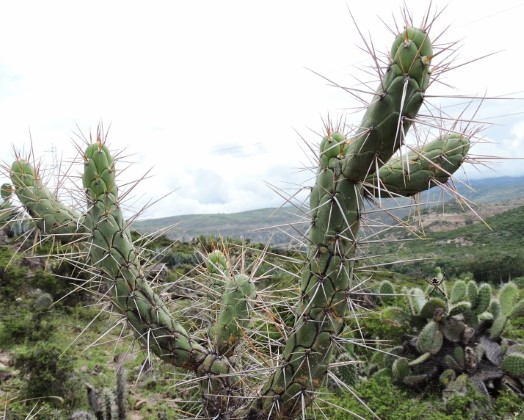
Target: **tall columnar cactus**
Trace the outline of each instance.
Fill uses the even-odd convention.
[[[363,203],[362,184],[368,176],[385,164],[403,143],[405,135],[423,102],[423,94],[429,83],[429,67],[433,53],[431,43],[425,30],[406,28],[394,41],[390,54],[390,64],[365,114],[361,125],[353,137],[347,138],[342,134],[328,132],[321,142],[319,164],[316,182],[311,191],[310,206],[312,222],[308,239],[309,246],[306,266],[303,271],[301,283],[301,299],[294,331],[286,344],[281,363],[262,391],[263,397],[254,408],[253,413],[272,413],[283,418],[294,416],[304,408],[314,396],[313,392],[325,378],[335,343],[334,339],[343,331],[348,310],[347,300],[351,284],[353,265]]]
[[[384,197],[396,195],[412,195],[445,182],[464,160],[469,147],[469,138],[464,135],[442,135],[421,149],[413,150],[402,158],[391,158],[401,146],[424,100],[424,93],[429,84],[433,49],[426,30],[408,27],[396,37],[389,56],[390,62],[360,125],[354,134],[349,136],[328,129],[321,143],[315,184],[310,195],[311,224],[307,240],[307,260],[301,275],[299,305],[295,308],[296,318],[278,361],[264,364],[261,370],[269,372],[263,384],[254,392],[243,385],[246,379],[236,358],[236,350],[247,326],[252,302],[257,298],[254,286],[249,277],[241,275],[226,280],[218,317],[205,340],[190,333],[171,313],[147,283],[120,207],[113,159],[101,136],[85,150],[83,182],[89,209],[82,221],[90,238],[90,262],[100,270],[102,279],[107,283],[110,298],[116,310],[125,316],[139,341],[162,360],[195,373],[201,382],[206,413],[214,418],[285,419],[294,418],[305,410],[326,378],[337,339],[345,328],[357,246],[360,221],[366,194]],[[13,163],[12,174],[20,199],[35,216],[44,222],[42,228],[51,233],[60,233],[59,228],[68,227],[63,239],[76,232],[70,224],[77,217],[61,207],[43,187],[36,173],[23,160]],[[434,354],[439,350],[432,340],[441,333],[432,323],[427,336],[420,340],[419,347]],[[216,274],[231,275],[220,259],[210,268]],[[406,366],[397,363],[397,370],[406,373]],[[61,215],[61,219],[51,220],[51,215]],[[212,284],[212,290],[220,287],[219,282]]]

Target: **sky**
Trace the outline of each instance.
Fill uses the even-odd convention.
[[[372,82],[375,78],[361,70],[373,64],[358,31],[382,53],[388,50],[394,36],[388,28],[402,23],[401,10],[404,2],[389,0],[358,2],[350,0],[180,1],[35,1],[13,2],[0,0],[0,161],[8,166],[13,159],[13,148],[26,154],[32,144],[36,155],[50,168],[60,159],[70,161],[76,155],[75,140],[95,132],[100,121],[108,131],[107,143],[111,150],[123,152],[126,157],[119,162],[119,182],[125,187],[151,169],[150,176],[137,186],[126,203],[128,211],[137,211],[145,202],[165,197],[144,213],[142,217],[162,217],[180,214],[229,213],[283,205],[285,196],[314,181],[310,166],[322,132],[326,118],[358,125],[362,114],[354,110],[360,105],[348,91],[331,86],[327,79],[345,87],[361,87],[360,81]],[[481,1],[433,0],[432,11],[442,11],[431,30],[440,45],[457,41],[460,45],[451,65],[457,68],[445,74],[441,84],[433,84],[427,92],[432,109],[441,108],[458,115],[470,100],[450,98],[458,95],[495,98],[485,100],[476,118],[485,122],[484,138],[493,143],[477,145],[471,153],[509,158],[524,157],[524,98],[522,41],[524,37],[524,3],[519,0]],[[470,178],[524,174],[524,161],[501,159],[489,169],[479,165],[465,169]],[[405,1],[416,24],[426,13],[429,1]],[[481,60],[474,59],[495,53]]]

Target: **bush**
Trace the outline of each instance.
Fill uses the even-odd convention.
[[[79,400],[79,396],[82,391],[82,386],[73,374],[74,360],[70,354],[66,353],[54,343],[38,342],[33,347],[18,355],[15,360],[15,367],[20,370],[21,374],[27,376],[27,379],[24,390],[24,398],[61,397],[68,406],[75,405]],[[59,400],[53,399],[49,399],[49,403],[54,405]]]

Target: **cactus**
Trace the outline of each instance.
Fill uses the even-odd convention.
[[[79,213],[60,202],[43,184],[38,170],[33,167],[29,162],[21,158],[17,158],[11,167],[10,176],[15,188],[16,195],[27,211],[36,221],[38,227],[42,233],[55,236],[60,242],[65,243],[77,240],[82,231],[82,221]]]
[[[437,138],[422,147],[413,150],[403,157],[390,159],[377,173],[367,177],[366,180],[368,193],[382,198],[401,196],[409,197],[440,183],[445,184],[451,175],[461,166],[469,150],[469,139],[463,135],[452,133]]]
[[[395,297],[395,290],[393,285],[390,281],[386,280],[382,282],[381,283],[379,289],[380,298],[383,303],[386,304],[390,305],[394,303]]]
[[[255,297],[255,286],[246,275],[240,274],[231,279],[226,283],[222,300],[220,306],[220,313],[217,321],[211,329],[210,335],[215,345],[216,352],[221,355],[232,356],[234,349],[249,321],[249,311],[250,301],[253,301]]]
[[[410,334],[397,354],[402,357],[392,361],[384,359],[377,367],[387,368],[395,382],[408,386],[419,386],[424,383],[439,380],[444,388],[449,381],[450,369],[457,375],[462,374],[469,376],[481,392],[486,392],[488,381],[502,378],[503,372],[518,381],[522,376],[522,369],[524,357],[518,344],[500,340],[505,327],[510,320],[524,317],[524,300],[517,301],[519,294],[517,286],[511,282],[504,285],[496,296],[492,296],[492,288],[487,284],[477,285],[474,280],[465,281],[457,279],[451,287],[451,298],[446,301],[438,298],[424,300],[420,289],[414,288],[406,291],[406,307],[415,308],[410,319],[408,314],[398,307],[385,307],[380,312],[403,322],[389,323],[394,327],[406,329],[406,325],[411,325]],[[402,366],[406,364],[411,368],[411,374]],[[501,381],[495,383],[500,386]]]
[[[127,397],[126,372],[121,362],[117,365],[116,378],[116,385],[114,389],[108,387],[98,390],[89,384],[86,384],[87,396],[88,402],[97,420],[125,420],[127,411]],[[74,419],[87,419],[94,418],[90,413],[84,412],[76,412],[69,418]]]
[[[165,362],[194,373],[200,382],[206,416],[217,418],[282,419],[295,418],[309,405],[327,376],[336,343],[344,330],[349,311],[349,293],[354,284],[353,277],[361,215],[365,197],[411,196],[445,182],[462,164],[469,149],[469,136],[458,133],[440,136],[422,148],[414,149],[404,159],[392,157],[404,143],[405,137],[421,106],[430,80],[430,67],[433,49],[426,30],[408,27],[396,37],[391,48],[389,65],[359,127],[354,134],[348,136],[328,127],[321,142],[316,179],[310,194],[310,225],[306,263],[301,273],[299,302],[295,310],[296,318],[278,362],[263,363],[264,367],[274,366],[263,384],[254,392],[239,371],[238,344],[249,324],[250,306],[256,297],[254,285],[247,275],[233,275],[219,254],[209,257],[208,273],[227,277],[221,286],[218,282],[211,285],[223,293],[218,318],[204,339],[190,332],[176,314],[172,314],[146,281],[141,265],[140,254],[134,247],[128,226],[122,214],[115,176],[115,163],[100,131],[95,143],[88,145],[83,155],[84,169],[82,179],[87,201],[87,212],[82,217],[60,203],[42,184],[38,172],[22,159],[18,159],[11,168],[11,175],[19,199],[38,222],[41,230],[66,243],[74,239],[81,228],[89,238],[89,259],[106,284],[109,297],[116,311],[125,316],[138,341]],[[429,379],[424,370],[430,358],[440,352],[447,337],[459,334],[455,330],[444,333],[442,329],[452,310],[459,314],[473,307],[470,301],[465,309],[456,305],[450,310],[442,299],[427,299],[422,289],[415,289],[409,295],[412,314],[426,324],[417,337],[415,347],[424,354],[411,362],[393,360],[403,349],[392,349],[384,361],[394,368],[403,384],[419,385]],[[110,393],[105,405],[112,408]]]

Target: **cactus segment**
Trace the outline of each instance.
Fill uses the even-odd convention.
[[[443,310],[444,315],[447,308],[446,303],[442,299],[438,298],[432,298],[426,302],[420,311],[420,316],[427,319],[433,318],[436,314],[437,310],[438,309]]]
[[[355,385],[358,379],[357,370],[355,362],[352,356],[349,353],[345,352],[339,355],[336,359],[335,364],[336,366],[333,370],[334,374],[344,383],[351,386]]]
[[[380,298],[384,304],[389,305],[390,305],[394,304],[395,298],[395,290],[393,285],[389,280],[385,280],[380,283],[379,290]]]
[[[249,277],[243,274],[239,274],[226,282],[220,307],[220,313],[217,322],[211,329],[210,337],[212,337],[216,350],[219,355],[231,356],[236,345],[242,336],[244,330],[247,326],[249,322],[249,316],[250,302],[255,298],[255,288]]]
[[[516,303],[518,298],[519,292],[518,288],[514,282],[508,282],[501,288],[498,294],[500,305],[500,310],[503,315],[508,316],[512,311]]]
[[[381,314],[381,319],[395,327],[402,327],[404,324],[409,323],[410,315],[402,309],[398,307],[386,307],[381,311],[380,316]]]
[[[506,316],[501,313],[498,317],[495,318],[490,330],[490,338],[493,340],[500,338],[506,325],[507,321],[507,316]]]
[[[412,150],[404,156],[390,159],[377,173],[370,175],[366,178],[366,191],[374,196],[384,198],[402,196],[409,197],[433,187],[447,182],[452,174],[460,168],[467,155],[470,146],[469,139],[463,135],[451,133],[440,137],[428,143],[424,147]]]
[[[477,298],[474,305],[472,305],[472,309],[475,314],[480,314],[484,312],[488,309],[491,299],[491,287],[488,283],[483,283],[478,289]]]
[[[427,301],[424,292],[419,288],[411,288],[408,293],[408,299],[411,310],[414,315],[419,315],[422,309],[425,305]]]
[[[395,38],[390,54],[391,63],[380,85],[375,94],[375,100],[369,105],[358,130],[349,141],[342,166],[344,177],[355,182],[363,181],[368,175],[373,173],[378,167],[388,161],[403,142],[405,134],[409,129],[415,116],[423,102],[423,95],[429,83],[429,67],[433,53],[431,43],[425,31],[413,28],[407,28]]]
[[[404,378],[412,373],[411,369],[409,365],[408,359],[402,357],[395,360],[392,366],[393,380],[399,383],[403,383]]]
[[[502,370],[506,373],[512,377],[517,378],[524,378],[524,354],[520,353],[513,353],[506,356],[503,360],[501,366]]]
[[[428,352],[432,354],[436,354],[442,346],[443,342],[443,336],[439,328],[439,324],[431,319],[422,330],[417,338],[416,346],[420,353],[424,353]]]
[[[211,274],[219,274],[227,272],[228,268],[228,264],[225,255],[219,250],[215,250],[207,255],[206,264],[207,271]]]
[[[458,343],[462,339],[464,331],[466,327],[464,322],[455,318],[451,317],[447,317],[444,322],[441,330],[445,338],[450,341],[454,343]]]
[[[332,337],[341,333],[345,323],[344,318],[348,310],[347,299],[352,274],[353,258],[356,246],[356,238],[360,223],[360,213],[362,206],[361,186],[347,179],[341,175],[342,156],[345,149],[344,137],[338,133],[329,133],[321,143],[320,164],[315,185],[312,190],[310,200],[312,222],[309,235],[308,261],[301,275],[301,298],[298,309],[299,317],[295,328],[286,343],[281,365],[262,389],[263,398],[259,403],[263,405],[254,409],[271,412],[274,399],[278,394],[280,411],[290,414],[300,410],[302,399],[309,401],[313,394],[307,390],[315,389],[325,376],[333,349]]]
[[[514,319],[524,317],[524,299],[522,300],[520,300],[513,308],[509,315],[510,320],[511,319]]]
[[[472,308],[476,306],[478,297],[478,287],[475,281],[474,280],[470,280],[466,285],[466,296],[467,296]]]
[[[12,185],[8,183],[3,183],[0,187],[0,195],[4,202],[5,202],[9,201],[12,196],[14,189]]]
[[[18,198],[27,211],[36,221],[37,226],[45,235],[52,235],[62,242],[67,243],[76,240],[83,231],[83,221],[81,216],[77,212],[58,201],[48,188],[43,185],[39,173],[26,161],[22,159],[17,159],[11,166],[10,174],[11,180],[15,187],[15,192]]]
[[[174,321],[164,303],[152,290],[144,278],[138,256],[133,247],[130,233],[118,204],[118,193],[115,181],[114,162],[107,148],[100,140],[95,144],[89,145],[84,155],[84,167],[83,182],[88,200],[88,212],[85,219],[86,227],[92,238],[92,245],[90,249],[90,258],[93,264],[100,269],[107,283],[113,305],[118,311],[126,316],[138,340],[161,359],[174,365],[196,371],[201,374],[212,373],[223,374],[230,369],[223,361],[217,360],[218,356],[209,354],[202,346],[193,342],[184,328]]]
[[[471,304],[470,302],[462,301],[451,307],[449,311],[449,315],[452,316],[464,313],[469,310],[471,309]]]
[[[454,284],[452,288],[451,293],[449,300],[450,304],[454,304],[460,301],[465,297],[466,293],[466,282],[462,280],[457,280]]]

